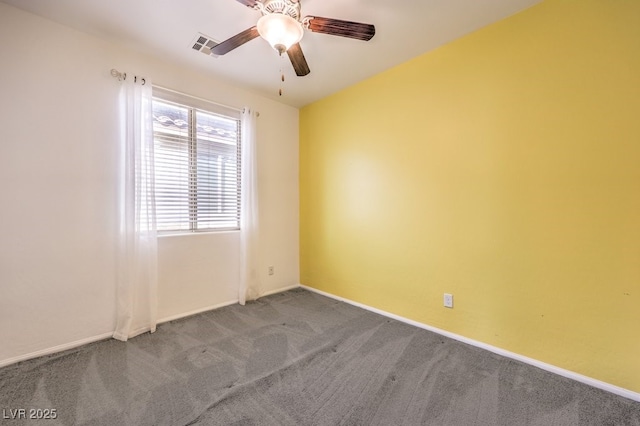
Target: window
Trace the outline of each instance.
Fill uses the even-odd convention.
[[[153,115],[157,231],[182,231],[191,232],[230,229],[239,229],[240,211],[240,145],[241,129],[239,112],[225,109],[198,99],[154,89]]]

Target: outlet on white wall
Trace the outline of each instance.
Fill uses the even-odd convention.
[[[453,296],[454,295],[445,293],[444,296],[444,307],[451,308],[453,308]]]

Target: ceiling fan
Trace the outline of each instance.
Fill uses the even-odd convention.
[[[298,77],[310,74],[310,70],[299,43],[303,36],[304,29],[314,32],[368,41],[376,34],[374,25],[328,18],[309,16],[301,18],[301,0],[235,0],[240,3],[255,10],[260,11],[262,15],[256,25],[220,43],[211,49],[211,53],[218,55],[223,55],[261,35],[280,55],[286,52]]]

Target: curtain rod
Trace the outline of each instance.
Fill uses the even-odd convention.
[[[153,84],[153,87],[179,95],[185,96],[185,95],[203,102],[209,103],[214,105],[232,110],[240,112],[244,112],[245,108],[239,108],[215,102],[208,99],[203,98],[195,96],[181,92],[165,87]],[[261,112],[255,111],[256,116],[259,117]]]
[[[198,100],[239,112],[243,112],[246,108],[238,108],[214,102],[207,99],[202,98],[191,95],[186,95]],[[111,76],[118,79],[119,81],[126,80],[127,74],[119,71],[115,69],[111,69]],[[185,95],[184,93],[168,88],[162,86],[156,85],[151,85],[153,87],[176,94],[181,95]],[[146,84],[146,80],[143,78],[141,78],[142,84]],[[259,117],[261,112],[255,111],[256,116]],[[134,82],[137,81],[138,76],[134,76]]]
[[[126,71],[125,73],[119,72],[119,71],[115,69],[111,69],[111,76],[118,79],[118,81],[126,80],[127,76]],[[141,81],[142,81],[142,85],[146,85],[146,79],[142,77],[140,77]],[[138,76],[134,76],[134,82],[137,82]]]

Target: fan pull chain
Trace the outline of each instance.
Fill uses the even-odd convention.
[[[280,69],[281,78],[281,82],[279,92],[279,96],[282,96],[283,90],[283,84],[285,80],[285,76],[283,71],[282,70],[282,66]],[[282,59],[282,55],[280,55],[281,57]]]

